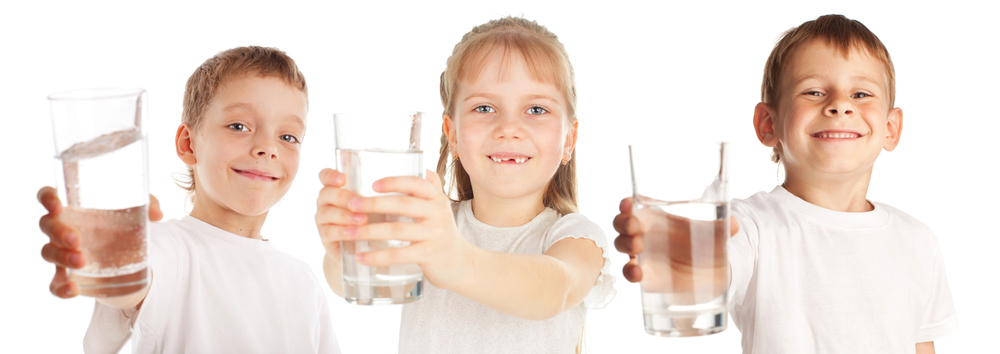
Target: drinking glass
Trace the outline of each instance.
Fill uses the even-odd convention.
[[[420,144],[420,129],[423,113],[417,112],[382,113],[377,112],[339,113],[334,115],[338,170],[346,176],[345,188],[355,192],[364,197],[384,195],[373,190],[372,183],[382,178],[394,176],[409,176],[424,177]],[[388,240],[384,241],[341,241],[341,253],[345,300],[350,303],[362,305],[397,304],[416,301],[422,297],[423,273],[418,264],[407,264],[378,267],[372,267],[359,264],[355,261],[354,254],[408,246],[409,241]],[[389,222],[414,222],[409,218],[398,215],[384,214],[368,214],[368,223]]]
[[[643,249],[638,256],[638,263],[642,271],[641,289],[645,329],[647,333],[659,336],[679,337],[705,335],[723,331],[727,325],[727,304],[729,273],[726,244],[730,236],[727,156],[728,144],[719,142],[683,142],[652,145],[630,146],[633,193],[633,212],[644,226]]]
[[[111,88],[70,91],[52,94],[48,98],[52,117],[56,156],[57,190],[64,207],[60,215],[62,222],[77,229],[81,238],[80,247],[87,263],[80,269],[68,269],[69,279],[78,284],[81,295],[96,297],[122,296],[141,290],[148,283],[146,254],[149,199],[148,195],[147,148],[145,127],[147,94],[144,90]]]

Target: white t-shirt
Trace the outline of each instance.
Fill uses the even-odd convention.
[[[958,322],[938,243],[928,227],[905,213],[884,204],[872,202],[875,210],[859,213],[837,212],[808,203],[779,186],[769,193],[760,192],[745,200],[733,200],[731,209],[741,228],[728,244],[732,276],[730,308],[733,321],[742,333],[743,353],[915,353],[915,343],[937,340],[957,330]]]
[[[473,216],[470,200],[452,204],[458,230],[469,242],[487,251],[527,254],[543,254],[551,245],[564,238],[583,238],[591,240],[602,250],[605,261],[592,289],[582,304],[546,320],[527,320],[503,313],[449,291],[437,288],[425,282],[423,299],[403,306],[399,343],[399,354],[416,353],[573,353],[585,324],[586,308],[599,309],[605,307],[616,294],[613,288],[614,278],[610,273],[607,242],[601,228],[577,212],[560,217],[555,210],[547,208],[526,224],[515,227],[495,227],[482,223]]]
[[[132,343],[134,353],[339,353],[339,347],[333,331],[329,309],[324,290],[307,264],[274,248],[270,242],[242,237],[228,232],[187,215],[183,219],[150,224],[148,249],[151,284],[148,293],[139,310],[120,310],[97,304],[84,341],[85,351],[89,353],[111,353],[119,351],[133,330],[137,330]]]

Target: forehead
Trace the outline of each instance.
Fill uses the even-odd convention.
[[[467,60],[463,60],[458,69],[457,78],[459,82],[476,83],[482,81],[506,82],[510,80],[514,71],[527,72],[532,80],[541,83],[552,85],[561,90],[565,79],[561,73],[564,71],[558,60],[544,51],[539,49],[525,48],[521,49],[510,46],[498,45],[493,45],[476,50],[468,54]]]
[[[212,101],[210,110],[225,114],[235,114],[243,112],[259,113],[261,117],[272,117],[276,119],[289,120],[305,127],[305,118],[308,107],[305,93],[293,87],[281,78],[270,76],[244,75],[245,76],[231,78],[221,85]]]
[[[885,88],[888,82],[888,70],[885,63],[880,59],[872,55],[869,50],[859,45],[851,45],[848,50],[829,44],[826,40],[816,39],[800,46],[793,52],[784,68],[783,83],[793,85],[806,78],[852,78],[873,81]]]

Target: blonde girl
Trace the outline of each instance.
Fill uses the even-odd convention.
[[[317,225],[327,251],[324,270],[332,290],[342,295],[339,240],[402,239],[412,241],[409,247],[357,254],[357,262],[373,266],[419,263],[429,283],[423,300],[404,305],[399,344],[400,353],[579,353],[587,308],[603,308],[614,295],[613,277],[608,274],[607,242],[599,226],[577,213],[574,146],[577,138],[576,97],[573,73],[566,51],[555,35],[535,22],[509,16],[476,27],[457,44],[441,77],[441,96],[444,107],[441,155],[436,174],[428,171],[426,180],[413,177],[386,178],[373,183],[375,191],[400,193],[405,195],[364,198],[341,188],[345,176],[327,168],[320,176],[325,186],[318,197]],[[416,219],[413,223],[366,223],[365,213],[401,214]],[[450,188],[458,199],[449,199],[444,176],[450,176]]]

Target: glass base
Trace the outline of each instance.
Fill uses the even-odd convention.
[[[421,299],[423,295],[422,290],[423,279],[416,282],[396,285],[376,285],[350,282],[344,280],[344,298],[348,303],[360,305],[386,305],[410,303]]]
[[[688,315],[644,314],[644,319],[645,329],[648,334],[664,337],[686,337],[707,335],[721,332],[727,328],[727,317],[725,312],[712,314],[712,313],[692,316]]]
[[[148,283],[148,273],[146,268],[134,273],[119,276],[99,277],[90,276],[70,271],[69,280],[77,283],[79,287],[79,295],[94,297],[111,297],[127,295],[134,293],[146,287]]]

